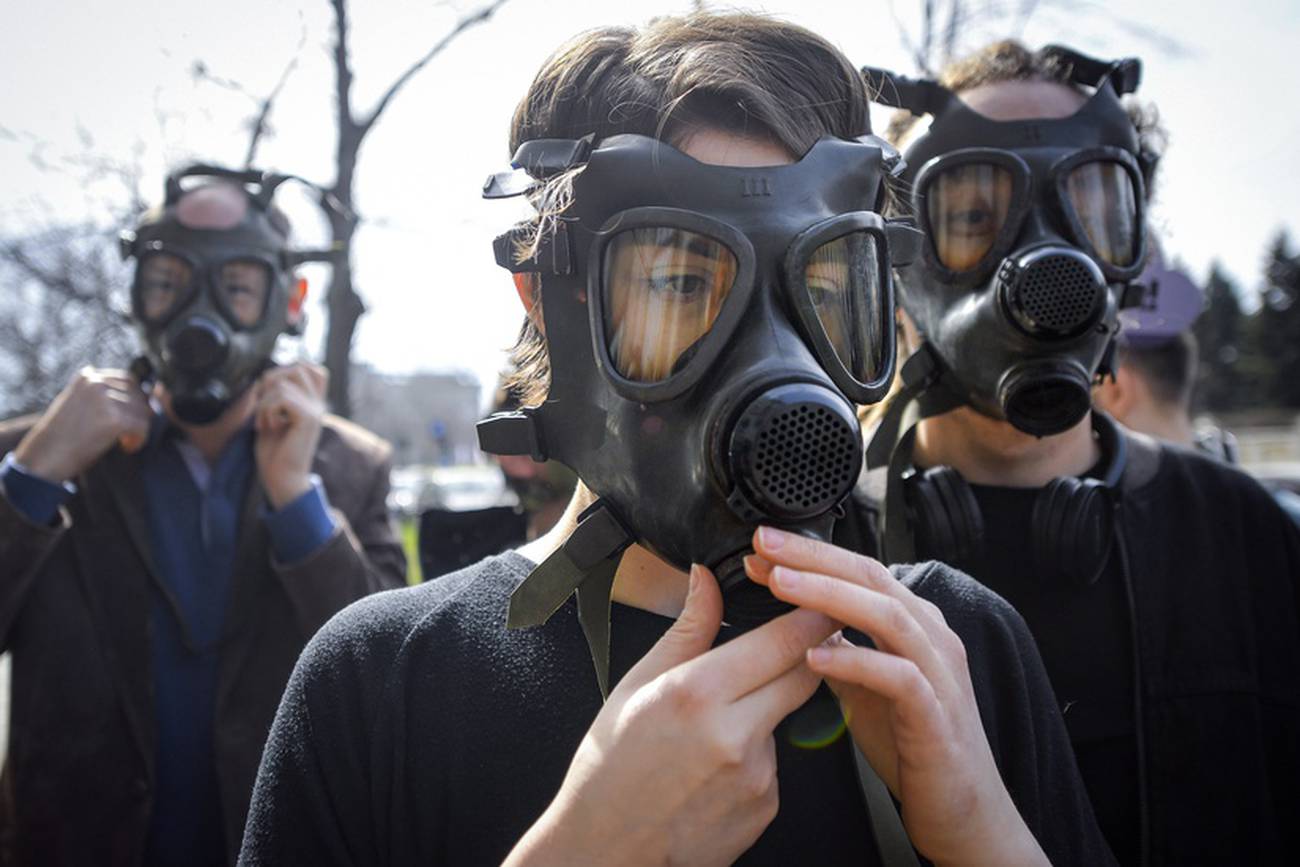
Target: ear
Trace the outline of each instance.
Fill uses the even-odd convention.
[[[540,307],[540,275],[534,272],[513,273],[516,291],[526,313],[535,326],[544,334],[545,330]]]
[[[300,328],[304,320],[304,307],[308,289],[308,283],[305,277],[297,277],[290,289],[290,295],[287,310],[287,323],[290,328],[295,329]]]
[[[1132,411],[1139,398],[1139,380],[1127,365],[1121,364],[1115,372],[1113,380],[1106,380],[1094,389],[1094,402],[1097,407],[1122,424]]]

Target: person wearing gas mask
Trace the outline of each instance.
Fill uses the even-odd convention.
[[[907,137],[908,117],[898,125],[914,214],[928,237],[918,258],[900,273],[900,298],[912,353],[901,369],[901,384],[869,441],[859,512],[880,543],[867,547],[896,562],[938,558],[964,569],[1011,602],[1026,619],[1043,656],[1100,824],[1121,863],[1278,863],[1300,849],[1300,668],[1300,536],[1254,480],[1213,460],[1120,430],[1108,416],[1090,409],[1090,385],[1111,373],[1119,313],[1144,301],[1134,281],[1144,264],[1144,191],[1156,162],[1149,125],[1120,101],[1140,83],[1138,61],[1102,62],[1055,45],[1037,52],[1003,41],[950,68],[938,81],[914,81],[878,70],[864,69],[880,101],[932,120],[923,135]]]
[[[1024,624],[995,596],[938,563],[893,573],[826,541],[862,460],[854,404],[875,401],[890,383],[893,349],[891,261],[905,261],[917,233],[878,214],[897,153],[869,133],[865,86],[855,69],[829,43],[799,27],[758,16],[704,14],[582,33],[547,61],[514,115],[514,170],[488,179],[485,196],[529,195],[540,216],[496,240],[496,261],[512,273],[531,323],[517,349],[524,408],[488,419],[479,429],[487,451],[563,461],[581,480],[564,518],[542,539],[429,584],[353,605],[317,635],[298,664],[267,745],[240,860],[249,865],[296,861],[323,864],[916,863],[910,843],[936,863],[1108,863],[1061,724]]]
[[[1202,447],[1190,413],[1197,368],[1197,341],[1191,329],[1204,304],[1199,290],[1181,269],[1165,267],[1158,250],[1154,250],[1139,279],[1144,295],[1143,303],[1122,312],[1113,373],[1093,388],[1094,405],[1125,427],[1186,448]],[[1232,462],[1231,452],[1221,446],[1212,450],[1208,443],[1205,450],[1217,458]],[[1223,445],[1228,442],[1221,433],[1216,440]]]
[[[42,414],[0,424],[0,640],[13,657],[11,721],[2,810],[5,858],[19,864],[223,865],[234,861],[265,736],[294,661],[309,637],[339,608],[369,593],[402,584],[405,561],[386,518],[389,446],[362,428],[324,413],[325,371],[313,365],[270,366],[275,338],[300,323],[305,284],[294,280],[293,266],[304,257],[289,246],[287,220],[270,202],[281,176],[197,166],[168,178],[165,203],[123,240],[124,254],[136,259],[132,312],[146,350],[130,371],[85,368]]]

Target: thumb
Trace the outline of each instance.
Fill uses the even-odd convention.
[[[618,689],[636,690],[669,670],[698,656],[711,648],[721,624],[723,609],[722,596],[715,577],[710,570],[698,563],[691,567],[689,590],[681,613],[673,624],[637,664],[633,666],[620,682]]]

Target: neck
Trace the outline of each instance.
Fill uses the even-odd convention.
[[[1195,443],[1195,433],[1193,425],[1187,413],[1180,408],[1173,408],[1152,404],[1134,404],[1120,421],[1130,429],[1144,433],[1164,441],[1190,447]]]
[[[1097,463],[1101,454],[1091,429],[1091,418],[1087,416],[1072,428],[1058,435],[1039,438],[1018,431],[1007,422],[983,416],[969,407],[961,408],[923,421],[918,425],[914,458],[918,466],[927,467],[943,465],[951,466],[972,484],[1028,488],[1043,487],[1056,477],[1083,475]]]
[[[172,410],[170,400],[164,393],[161,401],[166,412],[171,421],[184,432],[187,438],[199,451],[209,464],[215,463],[217,458],[237,433],[246,425],[254,411],[254,396],[252,390],[248,390],[228,408],[213,422],[203,425],[194,425],[178,420]]]
[[[634,543],[624,553],[616,574],[611,599],[620,603],[670,617],[678,616],[683,608],[689,580],[687,574],[671,566],[640,545]],[[521,554],[539,564],[561,547],[576,527],[579,515],[598,498],[580,482],[564,514],[549,532],[519,549]]]

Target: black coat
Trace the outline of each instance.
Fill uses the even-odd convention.
[[[78,491],[60,512],[58,527],[35,526],[0,495],[0,643],[13,657],[10,741],[0,804],[0,861],[25,865],[132,865],[140,863],[152,808],[155,740],[149,637],[150,596],[161,580],[152,564],[144,492],[136,458],[114,449],[76,480]],[[338,528],[321,549],[289,567],[274,562],[267,530],[257,515],[265,496],[253,483],[244,508],[219,661],[214,746],[228,861],[237,854],[262,747],[289,674],[306,640],[336,611],[365,594],[402,584],[405,562],[386,512],[390,447],[381,440],[347,421],[326,417],[313,466],[324,485]],[[0,455],[12,449],[34,421],[29,418],[0,424]]]

